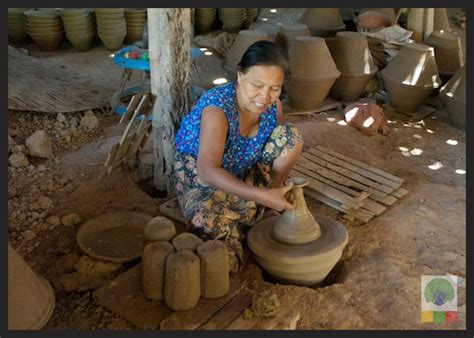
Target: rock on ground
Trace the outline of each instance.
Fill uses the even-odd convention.
[[[49,137],[47,133],[43,130],[39,130],[26,139],[26,145],[28,149],[30,155],[32,156],[49,159],[53,159],[54,157],[51,139]]]

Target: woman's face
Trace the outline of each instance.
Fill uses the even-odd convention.
[[[259,114],[265,112],[280,96],[284,78],[284,73],[282,68],[277,66],[269,66],[260,65],[250,67],[245,74],[238,71],[237,78],[238,83],[237,94],[238,92],[237,98],[239,106],[249,112]]]

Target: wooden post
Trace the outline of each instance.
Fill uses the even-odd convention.
[[[191,24],[189,8],[148,8],[148,17],[149,51],[151,79],[151,90],[156,99],[153,109],[153,131],[155,160],[154,165],[154,182],[157,189],[166,190],[169,196],[174,194],[174,187],[172,181],[172,168],[174,160],[175,147],[174,142],[175,132],[183,115],[187,113],[190,107],[190,46]]]

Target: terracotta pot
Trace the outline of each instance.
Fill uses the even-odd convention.
[[[285,81],[285,88],[288,94],[292,108],[304,110],[317,109],[322,105],[330,90],[336,80],[336,77],[318,80],[302,80],[291,78]]]
[[[112,34],[100,33],[99,31],[99,37],[102,42],[107,49],[110,50],[117,50],[122,46],[124,39],[126,35],[126,32],[118,34]]]
[[[393,8],[362,8],[359,13],[359,15],[366,12],[376,12],[385,14],[385,15],[390,21],[389,26],[394,25],[396,22],[396,16],[395,9]]]
[[[86,14],[84,15],[72,16],[70,17],[64,16],[63,15],[62,20],[65,25],[69,24],[72,25],[77,24],[81,24],[87,22],[87,23],[92,22],[92,18],[90,14]]]
[[[433,47],[418,43],[410,43],[404,45],[398,53],[388,64],[382,71],[383,78],[388,78],[393,81],[402,83],[408,86],[433,89],[438,88],[441,82],[439,76],[434,55],[434,49]]]
[[[435,58],[439,73],[445,75],[451,76],[461,68],[464,64],[460,37],[446,31],[435,31],[422,43],[434,47]]]
[[[236,74],[237,70],[237,66],[241,59],[244,53],[245,53],[249,46],[258,41],[268,40],[268,33],[255,30],[241,30],[238,35],[236,39],[227,54],[223,65],[225,70],[232,74]]]
[[[106,14],[104,15],[111,14],[124,13],[124,8],[96,8],[95,10],[96,14]]]
[[[324,37],[329,37],[334,36],[337,32],[345,29],[345,25],[343,22],[338,8],[309,8],[301,17],[297,22],[307,25],[312,35]]]
[[[99,21],[102,20],[117,20],[124,19],[125,17],[123,12],[121,13],[96,13],[96,17]]]
[[[98,22],[98,23],[97,27],[99,31],[101,29],[105,30],[122,29],[126,29],[126,23],[124,22],[108,23],[106,24]]]
[[[67,17],[74,17],[80,15],[88,14],[88,8],[63,8],[61,11],[61,15]]]
[[[76,37],[73,35],[66,35],[68,39],[76,50],[80,52],[90,50],[95,34],[94,30],[88,35],[81,35]]]
[[[445,102],[449,120],[450,124],[457,128],[462,129],[466,129],[466,71],[464,65],[441,89],[441,96]]]
[[[374,11],[367,11],[363,13],[360,13],[355,21],[356,23],[357,29],[359,32],[374,31],[382,28],[391,26],[391,21],[389,17],[385,13]]]
[[[390,105],[396,110],[402,113],[410,114],[415,112],[419,105],[434,91],[434,87],[420,87],[408,85],[403,83],[399,81],[395,81],[387,77],[382,70],[382,75],[384,83],[385,88],[388,94],[389,98]]]
[[[307,26],[303,24],[284,24],[280,26],[280,29],[275,38],[275,42],[282,50],[284,55],[288,58],[288,51],[291,46],[293,39],[298,36],[310,36],[311,34]]]
[[[342,74],[335,82],[330,91],[330,96],[338,100],[345,102],[350,102],[355,101],[360,98],[368,84],[372,78],[375,73],[370,75],[360,76],[356,76],[346,75]]]
[[[330,52],[323,38],[308,36],[299,36],[294,38],[293,43],[289,50],[289,62],[292,79],[307,80],[312,80],[335,79],[340,76],[340,74],[333,60]]]
[[[17,252],[13,248],[8,242],[8,330],[39,330],[47,323],[53,312],[55,305],[55,293],[48,281],[34,272]]]
[[[296,199],[296,209],[292,211],[288,210],[281,216],[275,216],[267,219],[253,226],[249,232],[247,242],[257,261],[269,275],[279,282],[311,286],[318,285],[329,273],[342,256],[342,252],[348,241],[348,234],[343,225],[326,217],[319,216],[313,217],[306,208],[302,191],[300,197]]]
[[[446,8],[434,8],[434,13],[433,30],[435,31],[439,31],[443,30],[444,31],[451,32],[452,30],[449,23],[449,20]]]
[[[29,33],[32,39],[41,51],[56,51],[60,46],[62,42],[64,35],[63,30],[58,32],[48,33]]]

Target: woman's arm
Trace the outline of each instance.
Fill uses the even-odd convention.
[[[286,209],[292,209],[294,206],[285,199],[285,193],[291,189],[291,186],[271,189],[260,189],[256,187],[245,183],[221,167],[221,163],[224,151],[229,125],[224,112],[219,108],[211,106],[204,109],[201,117],[200,140],[197,162],[198,177],[205,183],[225,192],[237,195],[245,199],[255,201],[268,207],[280,211]]]

